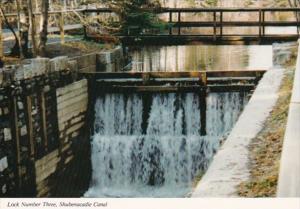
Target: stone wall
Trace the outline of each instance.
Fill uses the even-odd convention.
[[[115,48],[107,51],[97,52],[81,56],[71,58],[69,62],[71,64],[73,64],[73,68],[80,72],[111,72],[122,71],[125,64],[123,53],[123,50],[121,46],[119,46]]]
[[[96,57],[96,61],[97,65],[96,71],[101,72],[112,72],[121,71],[124,66],[124,61],[123,50],[121,46],[109,51],[97,53]]]
[[[21,196],[56,196],[81,195],[88,185],[89,180],[88,172],[78,176],[73,174],[82,171],[82,158],[86,158],[85,165],[89,167],[89,146],[88,133],[85,124],[88,99],[87,80],[80,78],[76,60],[70,60],[66,57],[58,57],[53,59],[39,58],[25,61],[19,66],[13,66],[0,69],[0,196],[16,197]],[[62,184],[70,179],[74,182],[81,180],[81,186],[75,188],[71,185]],[[85,150],[83,154],[79,147]]]

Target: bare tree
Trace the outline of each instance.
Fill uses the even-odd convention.
[[[15,44],[12,49],[11,52],[12,55],[18,55],[19,57],[20,53],[20,45],[19,38],[12,26],[10,24],[8,20],[2,7],[2,4],[0,4],[0,10],[1,16],[2,16],[5,23],[8,28],[12,33],[15,39]]]
[[[41,3],[41,14],[42,24],[42,28],[40,32],[40,39],[38,49],[38,55],[41,56],[46,56],[46,46],[48,30],[48,16],[49,4],[49,0],[42,0]]]
[[[34,57],[37,55],[37,51],[36,34],[36,28],[35,19],[33,11],[33,7],[32,0],[27,0],[28,13],[30,28],[32,48],[32,53]]]

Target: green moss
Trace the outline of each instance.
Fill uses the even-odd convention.
[[[208,4],[210,6],[217,6],[218,0],[206,0],[206,2],[205,0],[206,4]]]

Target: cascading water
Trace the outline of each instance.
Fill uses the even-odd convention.
[[[222,138],[230,131],[246,101],[246,93],[212,93],[207,96],[206,123],[207,135],[201,136],[201,124],[200,111],[203,106],[199,102],[199,95],[191,93],[186,94],[153,94],[151,108],[147,110],[140,95],[133,95],[109,94],[97,99],[95,106],[95,132],[92,143],[92,179],[91,186],[84,196],[91,197],[183,197],[191,191],[194,177],[201,174],[207,167]],[[146,129],[143,131],[143,123],[147,120]]]

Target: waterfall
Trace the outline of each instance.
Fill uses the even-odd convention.
[[[142,96],[138,95],[107,94],[96,101],[95,108],[95,121],[94,128],[95,132],[92,141],[92,179],[90,187],[84,196],[91,197],[182,197],[191,191],[194,177],[204,172],[218,147],[222,138],[228,133],[237,119],[247,99],[244,93],[212,93],[208,95],[206,111],[207,115],[206,122],[207,136],[200,136],[201,122],[200,111],[203,106],[199,102],[199,96],[193,93],[183,94],[171,94],[155,94],[151,96],[150,107],[147,109]],[[143,124],[146,120],[146,130],[143,130]]]

